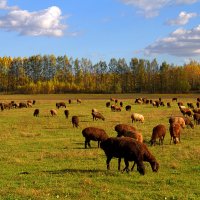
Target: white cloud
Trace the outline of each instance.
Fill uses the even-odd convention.
[[[43,10],[35,12],[30,12],[26,10],[16,9],[12,9],[15,7],[9,7],[7,6],[7,2],[4,0],[0,0],[0,8],[3,9],[11,8],[5,16],[1,16],[0,19],[0,27],[1,29],[5,29],[7,31],[13,31],[17,32],[21,35],[38,36],[51,36],[58,37],[63,36],[64,32],[64,31],[67,27],[67,25],[62,24],[61,21],[63,19],[62,14],[60,8],[53,6]]]
[[[168,20],[166,23],[169,25],[184,25],[188,23],[190,19],[197,16],[197,14],[195,13],[187,13],[183,11],[184,12],[180,12],[179,16],[175,19]]]
[[[154,17],[158,15],[159,15],[159,11],[164,7],[172,5],[181,4],[191,4],[195,3],[200,0],[150,0],[120,0],[124,3],[128,5],[131,5],[139,9],[139,13],[142,13],[145,17],[149,18],[150,17]]]
[[[0,9],[9,10],[19,9],[17,8],[19,7],[15,6],[11,7],[7,5],[7,0],[0,0]]]
[[[184,57],[191,57],[200,56],[200,25],[198,25],[198,26],[192,29],[188,30],[182,29],[178,29],[170,34],[169,37],[163,38],[158,40],[154,43],[145,48],[145,53],[150,54],[167,54],[175,56]]]

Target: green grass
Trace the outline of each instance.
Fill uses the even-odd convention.
[[[171,97],[177,97],[186,104],[188,102],[196,103],[196,99],[198,95],[191,94],[179,95],[155,95],[137,94],[112,95],[108,94],[104,95],[90,94],[62,94],[60,95],[4,95],[0,96],[0,102],[7,102],[14,100],[17,102],[32,99],[36,99],[36,104],[31,108],[5,110],[0,113],[0,164],[1,168],[0,179],[0,199],[26,199],[46,199],[50,200],[57,199],[100,199],[117,199],[140,199],[144,200],[153,199],[186,199],[200,199],[200,126],[195,126],[195,129],[188,128],[184,129],[181,136],[181,143],[177,145],[169,145],[170,137],[168,131],[163,146],[157,145],[149,148],[160,164],[160,168],[158,173],[153,173],[149,164],[145,162],[146,173],[143,177],[135,170],[129,174],[117,172],[117,159],[112,159],[110,172],[106,170],[106,158],[103,150],[97,148],[97,142],[91,141],[92,149],[84,149],[84,139],[81,132],[85,127],[94,126],[102,128],[107,132],[109,136],[116,136],[114,126],[119,123],[132,124],[130,116],[134,111],[143,114],[145,118],[145,124],[135,123],[133,125],[142,132],[145,142],[150,140],[153,127],[160,123],[164,124],[169,128],[168,119],[171,115],[181,115],[176,102],[172,102],[172,108],[162,107],[156,108],[151,105],[135,105],[134,100],[138,97],[145,97],[153,99],[163,98],[164,102],[171,101]],[[127,112],[123,107],[122,112],[111,112],[110,108],[106,108],[105,104],[109,100],[111,96],[123,101],[124,107],[129,104],[132,106],[132,112]],[[69,119],[65,119],[64,112],[64,108],[59,108],[57,117],[51,117],[49,110],[55,107],[55,103],[62,100],[65,101],[70,112]],[[91,108],[97,108],[105,117],[106,121],[92,121]],[[80,120],[80,128],[73,128],[71,122],[71,115],[78,115]],[[40,117],[33,117],[33,112],[35,108],[40,108]],[[79,104],[76,103],[76,98],[81,98],[83,103]],[[68,98],[72,98],[72,104],[68,104]]]

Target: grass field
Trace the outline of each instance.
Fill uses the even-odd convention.
[[[182,131],[181,139],[181,143],[176,145],[170,143],[170,136],[168,131],[164,141],[164,146],[149,146],[149,149],[159,162],[160,168],[157,173],[153,173],[149,164],[145,162],[146,173],[143,177],[137,172],[135,167],[134,172],[126,173],[122,173],[117,170],[117,159],[112,159],[110,172],[106,170],[106,158],[103,150],[97,148],[97,142],[91,141],[92,149],[84,149],[84,139],[81,132],[85,127],[92,126],[103,128],[109,136],[117,136],[113,126],[119,123],[131,124],[131,113],[135,112],[143,114],[145,118],[144,125],[138,122],[133,124],[137,129],[141,131],[146,142],[150,140],[153,127],[161,123],[169,127],[168,118],[175,115],[181,115],[176,102],[172,102],[172,97],[178,97],[178,101],[196,103],[196,98],[200,96],[194,94],[174,95],[161,95],[156,94],[152,95],[130,94],[119,95],[65,94],[59,95],[0,95],[0,102],[9,102],[14,99],[17,102],[36,99],[36,104],[31,108],[13,109],[0,111],[0,164],[1,168],[0,179],[0,199],[16,199],[20,200],[27,199],[47,200],[60,199],[81,199],[85,200],[102,199],[114,200],[121,199],[140,199],[144,200],[153,199],[178,199],[182,200],[191,199],[200,199],[200,125],[195,127],[194,129],[186,128]],[[157,108],[150,105],[135,105],[134,100],[138,97],[146,97],[150,99],[157,99],[161,96],[164,102],[171,102],[172,108],[162,107]],[[124,107],[128,104],[132,106],[132,111],[128,112],[123,108],[121,112],[113,112],[104,105],[111,97],[117,98],[124,102]],[[70,114],[67,120],[64,115],[64,108],[57,109],[58,115],[54,117],[50,117],[50,109],[56,109],[55,103],[61,101],[65,101]],[[105,121],[92,121],[91,108],[97,108],[105,117]],[[80,128],[73,128],[71,122],[71,115],[78,115],[80,120]],[[33,117],[34,108],[40,108],[40,117]],[[76,103],[77,98],[83,99],[81,104]],[[72,104],[68,104],[68,98],[72,98]]]

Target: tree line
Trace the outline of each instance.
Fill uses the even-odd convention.
[[[143,59],[133,58],[128,64],[124,58],[118,60],[114,58],[110,59],[109,64],[102,60],[93,65],[90,60],[85,58],[79,59],[68,58],[66,55],[62,56],[46,55],[36,55],[28,57],[0,57],[0,92],[3,93],[37,94],[42,93],[46,94],[51,93],[182,93],[195,92],[200,90],[200,63],[193,61],[182,66],[177,66],[163,62],[160,66],[155,58],[151,61]]]

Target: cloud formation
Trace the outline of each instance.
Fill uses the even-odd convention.
[[[192,29],[188,30],[182,29],[178,29],[173,32],[167,37],[158,40],[154,43],[145,48],[145,53],[148,54],[167,54],[180,57],[192,57],[199,56],[200,54],[200,25],[198,25],[198,26]]]
[[[171,25],[184,25],[188,23],[190,19],[197,16],[197,14],[195,13],[187,13],[183,11],[182,11],[176,19],[172,19],[167,21],[166,24]]]
[[[5,29],[7,31],[12,31],[17,32],[21,35],[36,36],[51,36],[58,37],[63,36],[64,32],[64,31],[67,27],[67,25],[62,24],[61,21],[63,19],[62,14],[60,8],[53,6],[43,10],[35,12],[30,12],[26,10],[17,9],[13,9],[17,7],[8,7],[7,5],[7,1],[5,0],[0,0],[0,9],[9,9],[9,12],[4,16],[0,16],[0,27],[1,29]]]
[[[120,0],[124,3],[128,5],[131,5],[139,9],[139,13],[143,14],[144,16],[148,18],[158,16],[159,14],[160,9],[167,6],[181,4],[191,4],[195,3],[200,0],[150,0]]]

